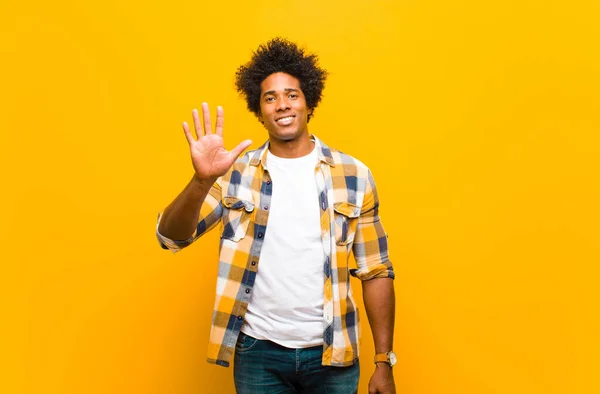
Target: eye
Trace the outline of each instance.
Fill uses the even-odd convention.
[[[264,100],[267,102],[272,102],[276,99],[275,98],[271,96],[272,97],[268,97]]]
[[[293,93],[292,93],[287,97],[294,99],[295,99],[299,96],[297,94]]]

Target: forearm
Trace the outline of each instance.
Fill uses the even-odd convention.
[[[376,353],[384,353],[393,350],[393,339],[395,312],[395,297],[393,283],[393,279],[389,278],[376,278],[374,279],[362,281],[363,296],[365,308],[373,336]]]
[[[199,180],[195,175],[185,188],[169,206],[164,211],[161,218],[158,230],[161,235],[174,240],[184,240],[189,238],[193,233],[198,223],[198,219],[201,207],[213,184],[216,179]]]

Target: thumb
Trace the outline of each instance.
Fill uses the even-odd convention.
[[[240,154],[252,144],[252,140],[247,139],[242,142],[235,147],[235,148],[230,151],[230,154],[233,159],[234,160],[238,158]]]

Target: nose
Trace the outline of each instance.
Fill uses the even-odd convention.
[[[277,102],[277,111],[284,111],[289,109],[290,107],[289,101],[287,97],[284,94],[284,96],[280,98]]]

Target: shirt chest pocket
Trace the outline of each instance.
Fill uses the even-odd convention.
[[[223,214],[223,227],[222,238],[237,242],[245,237],[251,220],[252,213],[255,207],[253,201],[244,200],[237,197],[225,196],[222,201],[224,211]]]
[[[347,202],[334,203],[335,240],[337,245],[346,245],[353,242],[357,227],[358,221],[360,214],[360,207],[354,204]]]

